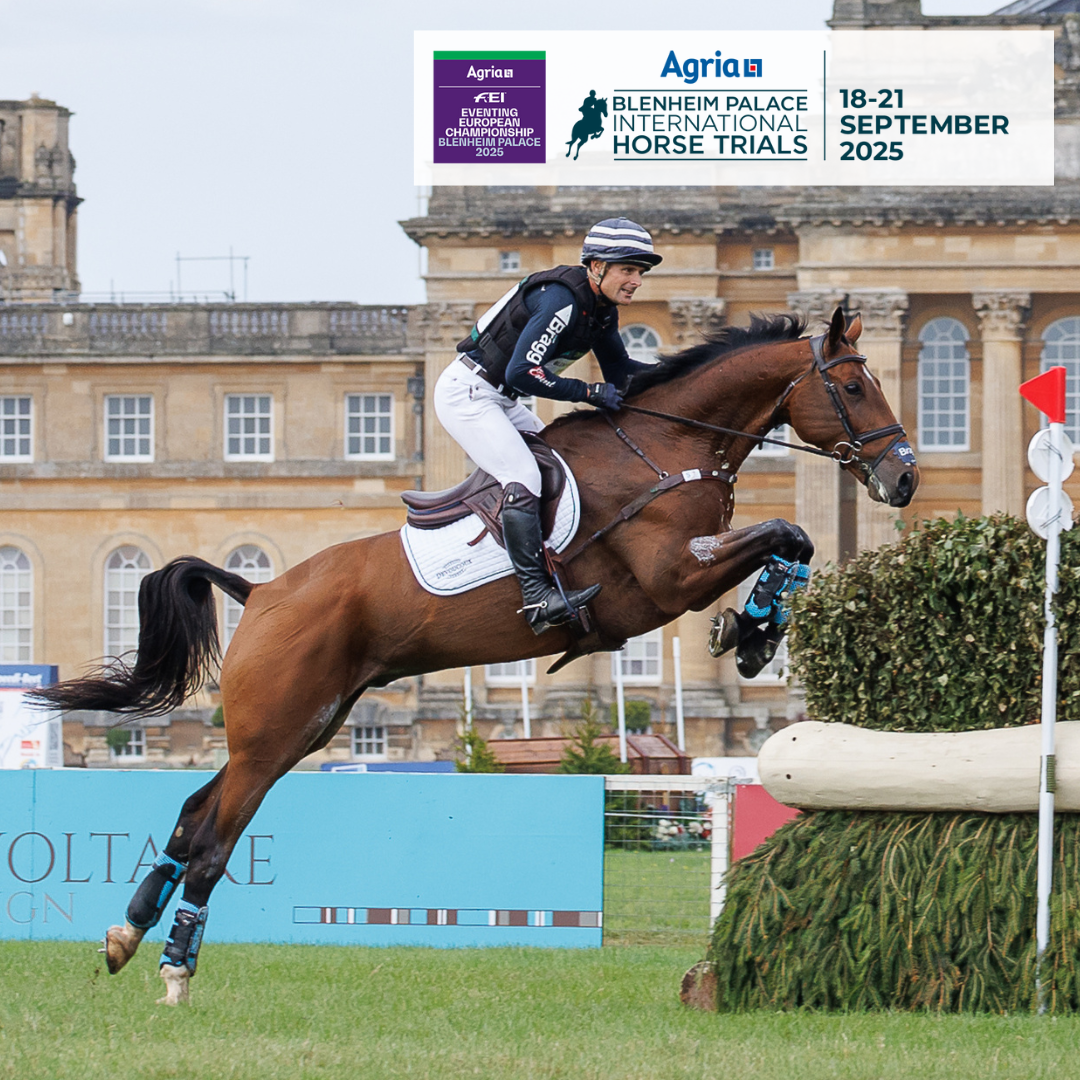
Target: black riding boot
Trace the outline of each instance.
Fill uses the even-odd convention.
[[[539,499],[518,482],[506,485],[501,515],[505,546],[518,577],[523,597],[523,611],[533,631],[538,635],[553,626],[561,625],[576,617],[577,610],[589,602],[600,590],[600,585],[566,593],[568,606],[549,575],[544,554]]]

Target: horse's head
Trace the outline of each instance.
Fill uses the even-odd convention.
[[[599,106],[599,111],[604,117],[608,117],[607,98],[598,98]]]
[[[854,348],[863,327],[857,314],[849,325],[841,308],[836,308],[827,334],[809,340],[811,367],[792,384],[784,408],[797,434],[809,443],[834,453],[839,463],[865,485],[871,498],[894,507],[908,506],[919,483],[919,472],[912,448],[884,396],[880,384],[866,366],[866,358]]]

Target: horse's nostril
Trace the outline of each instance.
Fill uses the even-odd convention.
[[[907,498],[912,494],[914,477],[912,472],[906,470],[899,478],[897,482],[897,491],[900,496]]]

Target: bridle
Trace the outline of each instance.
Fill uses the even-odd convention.
[[[839,389],[828,372],[837,365],[848,362],[867,363],[867,356],[855,352],[826,360],[824,353],[825,333],[809,339],[813,362],[807,370],[789,383],[774,406],[766,430],[772,429],[777,414],[783,407],[792,393],[805,379],[816,371],[820,377],[847,438],[836,443],[831,451],[725,427],[627,404],[622,404],[622,409],[668,420],[699,429],[748,438],[760,444],[767,443],[834,459],[841,467],[853,466],[869,481],[876,479],[876,470],[897,444],[906,439],[906,433],[902,425],[898,423],[859,433],[855,430]],[[866,445],[889,436],[893,436],[871,464],[857,456]]]

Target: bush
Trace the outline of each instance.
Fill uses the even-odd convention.
[[[808,713],[815,718],[887,730],[940,731],[1022,725],[1039,719],[1046,545],[1019,518],[1000,516],[928,523],[896,544],[863,553],[844,566],[819,575],[795,598],[790,641],[792,669],[806,688]],[[1069,662],[1080,650],[1080,528],[1062,535],[1060,584],[1056,604],[1060,626],[1059,720],[1080,720],[1080,664]]]
[[[224,718],[223,705],[219,704],[214,711],[211,717],[211,723],[214,728],[224,728],[225,724]]]
[[[129,729],[121,726],[115,726],[107,729],[105,735],[107,745],[114,753],[119,751],[130,742],[131,734]]]
[[[648,700],[634,700],[624,701],[625,723],[626,731],[630,733],[645,733],[652,722],[652,706]],[[617,702],[613,702],[610,707],[610,720],[612,728],[617,728],[618,721],[617,708]]]

